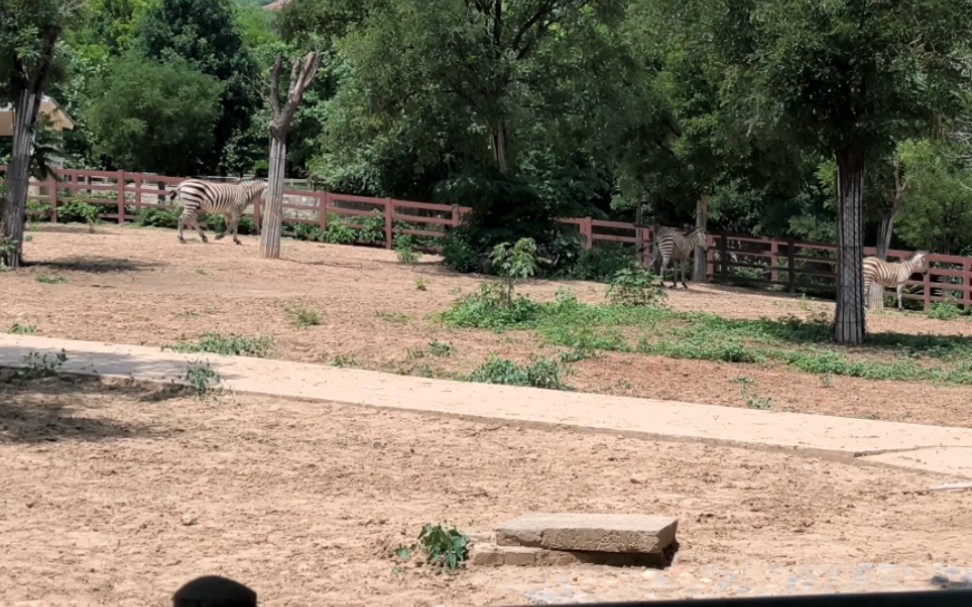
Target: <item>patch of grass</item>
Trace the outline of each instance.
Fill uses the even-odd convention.
[[[12,379],[20,381],[26,381],[54,376],[58,374],[61,368],[68,359],[65,349],[63,349],[55,355],[42,354],[32,351],[22,357],[21,361],[22,367],[15,372]]]
[[[313,326],[319,326],[322,321],[321,315],[318,311],[298,306],[286,308],[286,312],[291,316],[293,325],[298,328],[305,328]]]
[[[403,313],[385,311],[383,310],[376,310],[375,313],[376,317],[390,323],[397,324],[406,324],[409,320],[409,316]]]
[[[9,328],[7,332],[11,334],[34,334],[36,331],[36,325],[30,324],[21,324],[15,321]]]
[[[556,390],[567,390],[571,389],[560,378],[560,367],[556,361],[539,359],[527,366],[523,366],[511,361],[493,355],[489,360],[470,374],[466,379],[472,382],[535,387]]]
[[[445,343],[437,341],[431,341],[428,346],[428,350],[431,355],[437,357],[451,356],[454,352],[454,347],[449,343]]]
[[[420,256],[414,249],[414,240],[412,236],[407,234],[396,236],[394,243],[394,249],[399,262],[403,264],[410,265],[415,263],[419,260]]]
[[[196,341],[178,343],[170,347],[173,351],[187,353],[202,352],[226,355],[236,355],[256,357],[266,357],[274,341],[269,337],[250,337],[233,334],[223,335],[216,333],[206,333]]]
[[[946,301],[944,302],[936,302],[932,304],[931,308],[927,313],[927,318],[936,320],[947,321],[952,320],[962,315],[962,309],[958,304],[953,301]]]
[[[656,305],[666,297],[661,287],[660,279],[642,267],[636,266],[619,270],[612,277],[607,293],[608,303],[619,306],[649,306]]]
[[[358,367],[358,359],[352,354],[339,354],[333,358],[330,362],[331,365],[339,368],[354,367]]]
[[[222,381],[221,376],[214,370],[210,366],[207,362],[199,361],[190,362],[184,377],[197,397],[201,398],[216,391],[220,388]]]
[[[409,561],[416,552],[420,552],[424,557],[425,564],[442,571],[454,572],[464,565],[468,558],[468,549],[471,539],[454,527],[446,527],[440,524],[425,524],[418,536],[417,541],[408,546],[400,546],[394,551],[395,556],[404,561]]]
[[[44,284],[62,284],[67,282],[67,280],[64,276],[56,275],[38,274],[36,278],[36,282]]]
[[[415,279],[415,285],[417,290],[422,291],[427,291],[428,287],[427,281],[423,277],[419,277]]]

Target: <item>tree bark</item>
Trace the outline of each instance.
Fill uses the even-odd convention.
[[[509,168],[507,127],[505,121],[501,120],[493,129],[492,135],[493,153],[496,166],[499,171],[504,174],[508,173]]]
[[[282,227],[282,206],[285,175],[284,171],[286,159],[286,134],[271,132],[270,157],[267,188],[265,198],[266,203],[263,207],[260,249],[261,257],[269,259],[278,259],[280,255],[280,247]]]
[[[6,201],[0,219],[2,226],[3,245],[0,249],[0,260],[9,267],[16,268],[21,267],[24,230],[24,221],[29,183],[29,175],[34,128],[39,110],[39,98],[33,91],[25,89],[19,93],[13,115],[13,147],[6,178],[7,184]]]
[[[706,251],[696,247],[694,251],[692,282],[703,283],[707,281],[707,256]],[[709,199],[708,194],[702,194],[697,202],[696,219],[696,226],[701,228],[707,231],[708,205]]]
[[[865,160],[864,151],[860,146],[853,144],[837,151],[838,178],[837,241],[837,285],[834,339],[838,344],[857,345],[863,343],[865,332],[864,298],[862,268],[863,250],[863,217]]]

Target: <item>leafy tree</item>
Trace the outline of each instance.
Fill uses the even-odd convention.
[[[130,170],[155,172],[173,175],[197,174],[207,168],[207,162],[214,143],[214,127],[219,117],[220,82],[196,70],[183,60],[174,57],[163,64],[149,60],[130,52],[115,62],[96,88],[101,94],[92,100],[87,112],[89,124],[98,141],[97,149],[115,165]]]
[[[81,14],[84,3],[74,0],[0,0],[0,79],[0,103],[11,103],[13,110],[13,136],[11,156],[7,174],[7,195],[0,198],[0,238],[3,242],[0,251],[0,262],[15,269],[21,265],[24,218],[34,137],[41,103],[52,77],[59,76],[56,60],[59,42],[67,25]]]
[[[972,33],[972,4],[967,0],[907,0],[899,2],[879,2],[871,0],[751,0],[747,2],[721,1],[669,3],[670,10],[702,25],[700,35],[708,35],[731,70],[727,73],[727,88],[738,98],[737,118],[755,129],[772,129],[792,134],[795,143],[807,145],[835,158],[838,169],[838,283],[834,338],[839,343],[860,344],[865,334],[862,277],[865,165],[889,152],[893,141],[921,131],[932,116],[953,114],[959,107],[954,93],[962,80],[960,55]]]
[[[250,51],[245,45],[236,17],[236,8],[231,0],[161,0],[149,8],[142,19],[139,34],[141,50],[146,57],[159,61],[167,61],[175,57],[182,58],[199,71],[215,78],[223,85],[218,104],[220,115],[215,127],[213,145],[206,159],[207,170],[226,170],[221,153],[235,134],[246,130],[259,104],[259,80],[257,67]]]

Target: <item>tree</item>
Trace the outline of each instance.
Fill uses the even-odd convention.
[[[107,75],[94,88],[100,94],[91,100],[86,112],[89,127],[97,139],[96,150],[109,158],[112,164],[129,170],[154,172],[173,175],[192,175],[205,170],[214,144],[214,127],[219,117],[220,82],[194,69],[185,61],[176,57],[165,63],[148,60],[135,53],[129,53],[112,63]]]
[[[244,43],[232,0],[160,0],[146,11],[140,25],[140,49],[147,58],[166,62],[174,56],[181,57],[199,71],[217,79],[223,86],[219,101],[220,115],[215,127],[214,144],[207,159],[207,171],[225,170],[221,153],[234,135],[247,129],[252,116],[259,106],[259,73],[251,53]]]
[[[948,116],[956,111],[964,61],[960,54],[972,33],[972,3],[968,0],[910,0],[892,3],[869,0],[752,0],[748,2],[721,1],[717,7],[710,1],[671,3],[670,8],[685,15],[685,6],[691,6],[691,17],[701,20],[731,70],[727,74],[727,88],[737,96],[737,117],[755,129],[773,129],[793,134],[794,143],[810,145],[835,158],[838,170],[837,203],[837,301],[834,326],[834,341],[844,344],[861,344],[865,335],[864,297],[862,276],[865,169],[869,159],[873,161],[890,151],[891,142],[923,129],[934,116]]]
[[[7,196],[0,199],[0,245],[0,261],[10,267],[20,267],[22,260],[23,230],[33,144],[38,115],[44,94],[51,78],[55,74],[58,43],[67,24],[81,13],[84,4],[79,0],[0,0],[0,70],[0,102],[13,102],[13,141],[10,162],[7,173]]]
[[[270,141],[270,156],[268,182],[261,234],[260,249],[261,258],[279,259],[282,224],[282,211],[287,143],[287,139],[295,114],[303,96],[320,68],[321,54],[315,50],[307,53],[303,60],[295,58],[292,63],[286,100],[281,107],[280,89],[283,54],[277,55],[270,77],[270,103],[272,114],[269,125]]]

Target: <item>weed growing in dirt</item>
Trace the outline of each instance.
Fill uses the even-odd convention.
[[[661,287],[660,279],[642,267],[638,266],[629,268],[624,268],[616,272],[611,281],[607,293],[607,301],[613,305],[624,306],[649,306],[656,305],[666,297]]]
[[[439,357],[450,356],[454,353],[454,347],[449,343],[445,343],[437,341],[433,341],[429,343],[428,348],[429,353],[433,356]]]
[[[356,358],[353,354],[339,354],[333,358],[330,362],[331,365],[339,368],[352,367],[358,366],[358,362]]]
[[[742,376],[731,379],[731,381],[740,385],[741,396],[749,409],[768,410],[772,408],[773,404],[773,399],[768,397],[762,397],[752,391],[755,385],[755,381],[746,376]]]
[[[376,310],[375,313],[376,317],[387,322],[395,324],[405,324],[410,320],[407,314],[396,312],[390,312],[382,310]]]
[[[454,527],[447,528],[440,524],[425,524],[422,529],[416,541],[409,546],[401,546],[395,550],[395,556],[405,561],[410,560],[415,552],[419,551],[425,556],[425,564],[447,572],[453,572],[463,566],[468,558],[469,537],[462,533]]]
[[[32,324],[22,324],[15,322],[10,327],[7,332],[11,334],[34,334],[36,331],[36,326]]]
[[[188,364],[185,378],[194,392],[196,396],[201,398],[219,389],[222,382],[221,376],[214,370],[210,366],[207,362],[199,361],[195,361]]]
[[[560,378],[560,367],[556,361],[541,359],[536,360],[529,365],[523,366],[511,361],[497,357],[493,355],[489,360],[466,377],[467,381],[485,383],[536,387],[554,390],[567,390],[571,389]]]
[[[395,252],[399,262],[403,264],[410,265],[416,263],[419,259],[420,255],[414,250],[414,240],[411,235],[405,234],[396,237],[394,243]]]
[[[226,355],[238,355],[256,357],[267,357],[273,342],[271,337],[249,337],[232,334],[226,336],[216,333],[207,333],[195,342],[184,342],[170,346],[173,351],[187,353],[202,352]]]
[[[22,368],[18,369],[11,378],[14,380],[25,381],[50,377],[57,375],[63,365],[68,359],[64,349],[52,356],[47,354],[40,354],[36,352],[31,352],[23,356],[21,360]]]
[[[67,279],[62,276],[57,275],[53,275],[39,274],[36,278],[36,282],[43,284],[62,284],[67,282]]]
[[[496,245],[490,255],[490,260],[502,278],[505,286],[502,297],[502,301],[509,306],[513,305],[513,292],[517,282],[535,275],[537,268],[537,244],[532,238],[521,238],[512,247],[506,242]]]
[[[319,326],[322,321],[321,315],[318,311],[298,306],[299,307],[290,307],[286,308],[286,312],[292,317],[292,324],[298,328],[305,328],[313,326]]]
[[[420,277],[415,279],[415,285],[417,290],[422,291],[427,291],[428,285],[427,281],[424,278]]]
[[[931,309],[927,312],[926,316],[930,319],[945,321],[952,320],[962,315],[962,308],[950,297],[948,301],[932,303]]]

